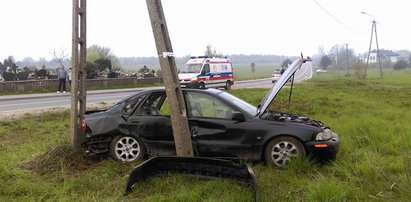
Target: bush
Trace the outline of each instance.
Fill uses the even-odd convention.
[[[408,65],[406,61],[404,60],[400,60],[394,65],[393,69],[396,70],[398,70],[405,69]]]
[[[354,74],[358,79],[365,79],[366,77],[366,65],[364,63],[360,63],[358,62],[353,64],[354,70],[355,71]]]

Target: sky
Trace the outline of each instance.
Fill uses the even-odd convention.
[[[368,52],[373,17],[360,13],[365,12],[373,15],[378,23],[377,28],[379,47],[383,49],[398,50],[411,49],[411,26],[409,26],[411,1],[407,0],[262,0],[163,0],[162,3],[175,56],[196,55],[203,55],[207,44],[211,45],[220,53],[227,55],[235,54],[298,55],[303,54],[309,56],[317,54],[319,46],[323,46],[326,53],[333,45],[346,43],[358,53]],[[72,14],[72,0],[0,0],[0,7],[0,62],[11,55],[18,61],[26,57],[51,59],[54,51],[71,54]],[[117,57],[157,56],[155,44],[145,0],[87,0],[87,46],[95,44],[100,46],[109,47]],[[374,40],[372,48],[376,48]]]

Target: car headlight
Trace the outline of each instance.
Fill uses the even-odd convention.
[[[195,77],[190,80],[193,82],[197,81],[197,77]]]
[[[320,141],[327,140],[331,139],[333,136],[333,132],[329,129],[324,129],[324,130],[318,133],[317,133],[316,137],[316,141]]]

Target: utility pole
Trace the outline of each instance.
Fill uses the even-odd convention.
[[[72,72],[71,95],[71,110],[70,123],[71,142],[76,149],[80,149],[84,138],[80,131],[81,122],[84,118],[86,107],[86,73],[85,69],[86,57],[86,4],[87,6],[86,0],[73,0],[72,31],[72,56],[71,60]]]
[[[346,45],[346,52],[347,66],[347,71],[346,76],[350,76],[349,71],[349,54],[348,47],[348,43],[344,44]]]
[[[380,57],[379,44],[378,46],[377,30],[376,25],[377,23],[374,17],[374,16],[364,12],[360,12],[363,14],[373,17],[371,33],[369,49],[367,60],[367,61],[365,72],[365,76],[367,73],[367,69],[368,67],[370,54],[371,50],[373,35],[375,33],[376,42],[377,50],[377,56],[379,64],[380,71],[380,75],[381,79],[383,78],[381,62]]]
[[[185,104],[179,80],[171,43],[162,6],[161,0],[146,0],[154,36],[158,55],[163,75],[167,98],[170,104],[170,113],[177,156],[188,157],[193,156],[193,151],[187,116]]]

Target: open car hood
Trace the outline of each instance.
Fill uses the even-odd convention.
[[[294,61],[284,72],[275,84],[260,103],[258,107],[258,112],[257,116],[262,116],[278,93],[289,79],[290,79],[297,70],[300,69],[303,64],[312,60],[310,59],[306,59],[302,58]]]

